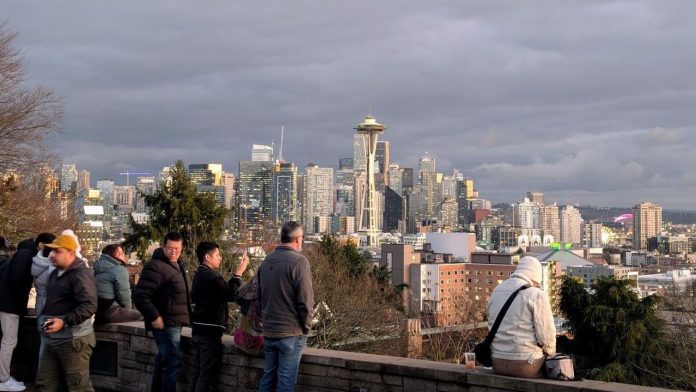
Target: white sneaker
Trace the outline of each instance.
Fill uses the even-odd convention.
[[[18,385],[14,379],[8,379],[8,380],[2,383],[0,383],[0,391],[7,392],[16,392],[23,391],[27,388],[23,385]]]
[[[9,377],[11,378],[7,381],[11,381],[18,385],[23,386],[24,386],[26,385],[22,382],[17,380],[12,377]]]

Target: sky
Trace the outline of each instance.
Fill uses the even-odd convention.
[[[418,158],[428,152],[436,158],[437,170],[449,174],[455,168],[472,178],[481,196],[495,202],[519,201],[529,191],[544,191],[548,202],[603,206],[629,206],[649,200],[671,209],[696,209],[696,23],[696,2],[686,1],[409,1],[403,0],[334,2],[330,1],[254,2],[192,1],[47,1],[3,0],[1,9],[8,28],[18,33],[15,43],[27,62],[28,84],[49,87],[63,97],[65,112],[61,133],[48,141],[63,161],[91,171],[92,179],[111,178],[121,183],[118,172],[153,172],[180,158],[186,163],[222,162],[227,172],[238,172],[238,161],[250,159],[251,144],[279,144],[281,126],[285,126],[284,157],[302,168],[309,162],[336,167],[340,157],[352,157],[353,129],[369,112],[388,128],[381,137],[391,143],[391,160],[403,167],[417,167]]]

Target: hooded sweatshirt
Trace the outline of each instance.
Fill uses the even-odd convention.
[[[46,294],[49,275],[55,268],[50,261],[48,257],[44,257],[41,252],[34,256],[32,262],[31,273],[34,278],[34,283],[36,290],[36,316],[42,315],[42,311],[46,301]]]
[[[556,353],[556,332],[549,298],[542,290],[534,286],[540,286],[542,279],[542,265],[535,257],[524,257],[520,261],[516,270],[511,277],[496,287],[492,293],[487,307],[488,327],[490,331],[504,304],[513,292],[524,285],[531,285],[528,289],[520,291],[505,315],[492,343],[492,357],[509,360],[526,360],[531,363],[534,359],[544,358],[544,353],[551,355]]]

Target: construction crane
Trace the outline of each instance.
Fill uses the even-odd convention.
[[[151,175],[151,173],[141,172],[130,172],[126,171],[128,172],[118,173],[122,176],[126,176],[126,186],[129,186],[129,180],[131,175],[137,175],[142,176],[147,175]]]

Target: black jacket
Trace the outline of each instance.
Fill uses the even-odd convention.
[[[161,316],[166,327],[175,326],[185,326],[190,324],[190,316],[191,304],[189,290],[189,282],[187,274],[180,259],[176,264],[168,261],[162,249],[158,248],[153,254],[151,261],[144,266],[139,280],[134,290],[133,299],[136,307],[142,314],[146,322],[146,328],[151,328],[151,322]]]
[[[58,276],[59,269],[54,270],[49,276],[47,288],[47,296],[46,303],[41,314],[48,316],[61,316],[67,326],[76,326],[91,318],[95,313],[97,309],[97,296],[96,283],[93,272],[88,268],[84,261],[80,259],[76,259],[71,266],[66,269],[61,276]]]
[[[29,293],[33,282],[33,278],[31,272],[32,259],[35,253],[33,243],[33,241],[22,241],[18,246],[18,250],[12,257],[0,262],[9,264],[1,267],[4,271],[0,279],[0,312],[15,314],[23,317],[27,312],[27,305]]]
[[[234,276],[226,283],[222,276],[216,271],[205,265],[200,265],[192,284],[191,296],[193,313],[192,314],[192,334],[197,335],[221,336],[227,327],[228,319],[228,308],[227,303],[235,300],[237,291],[241,284],[241,278]]]

